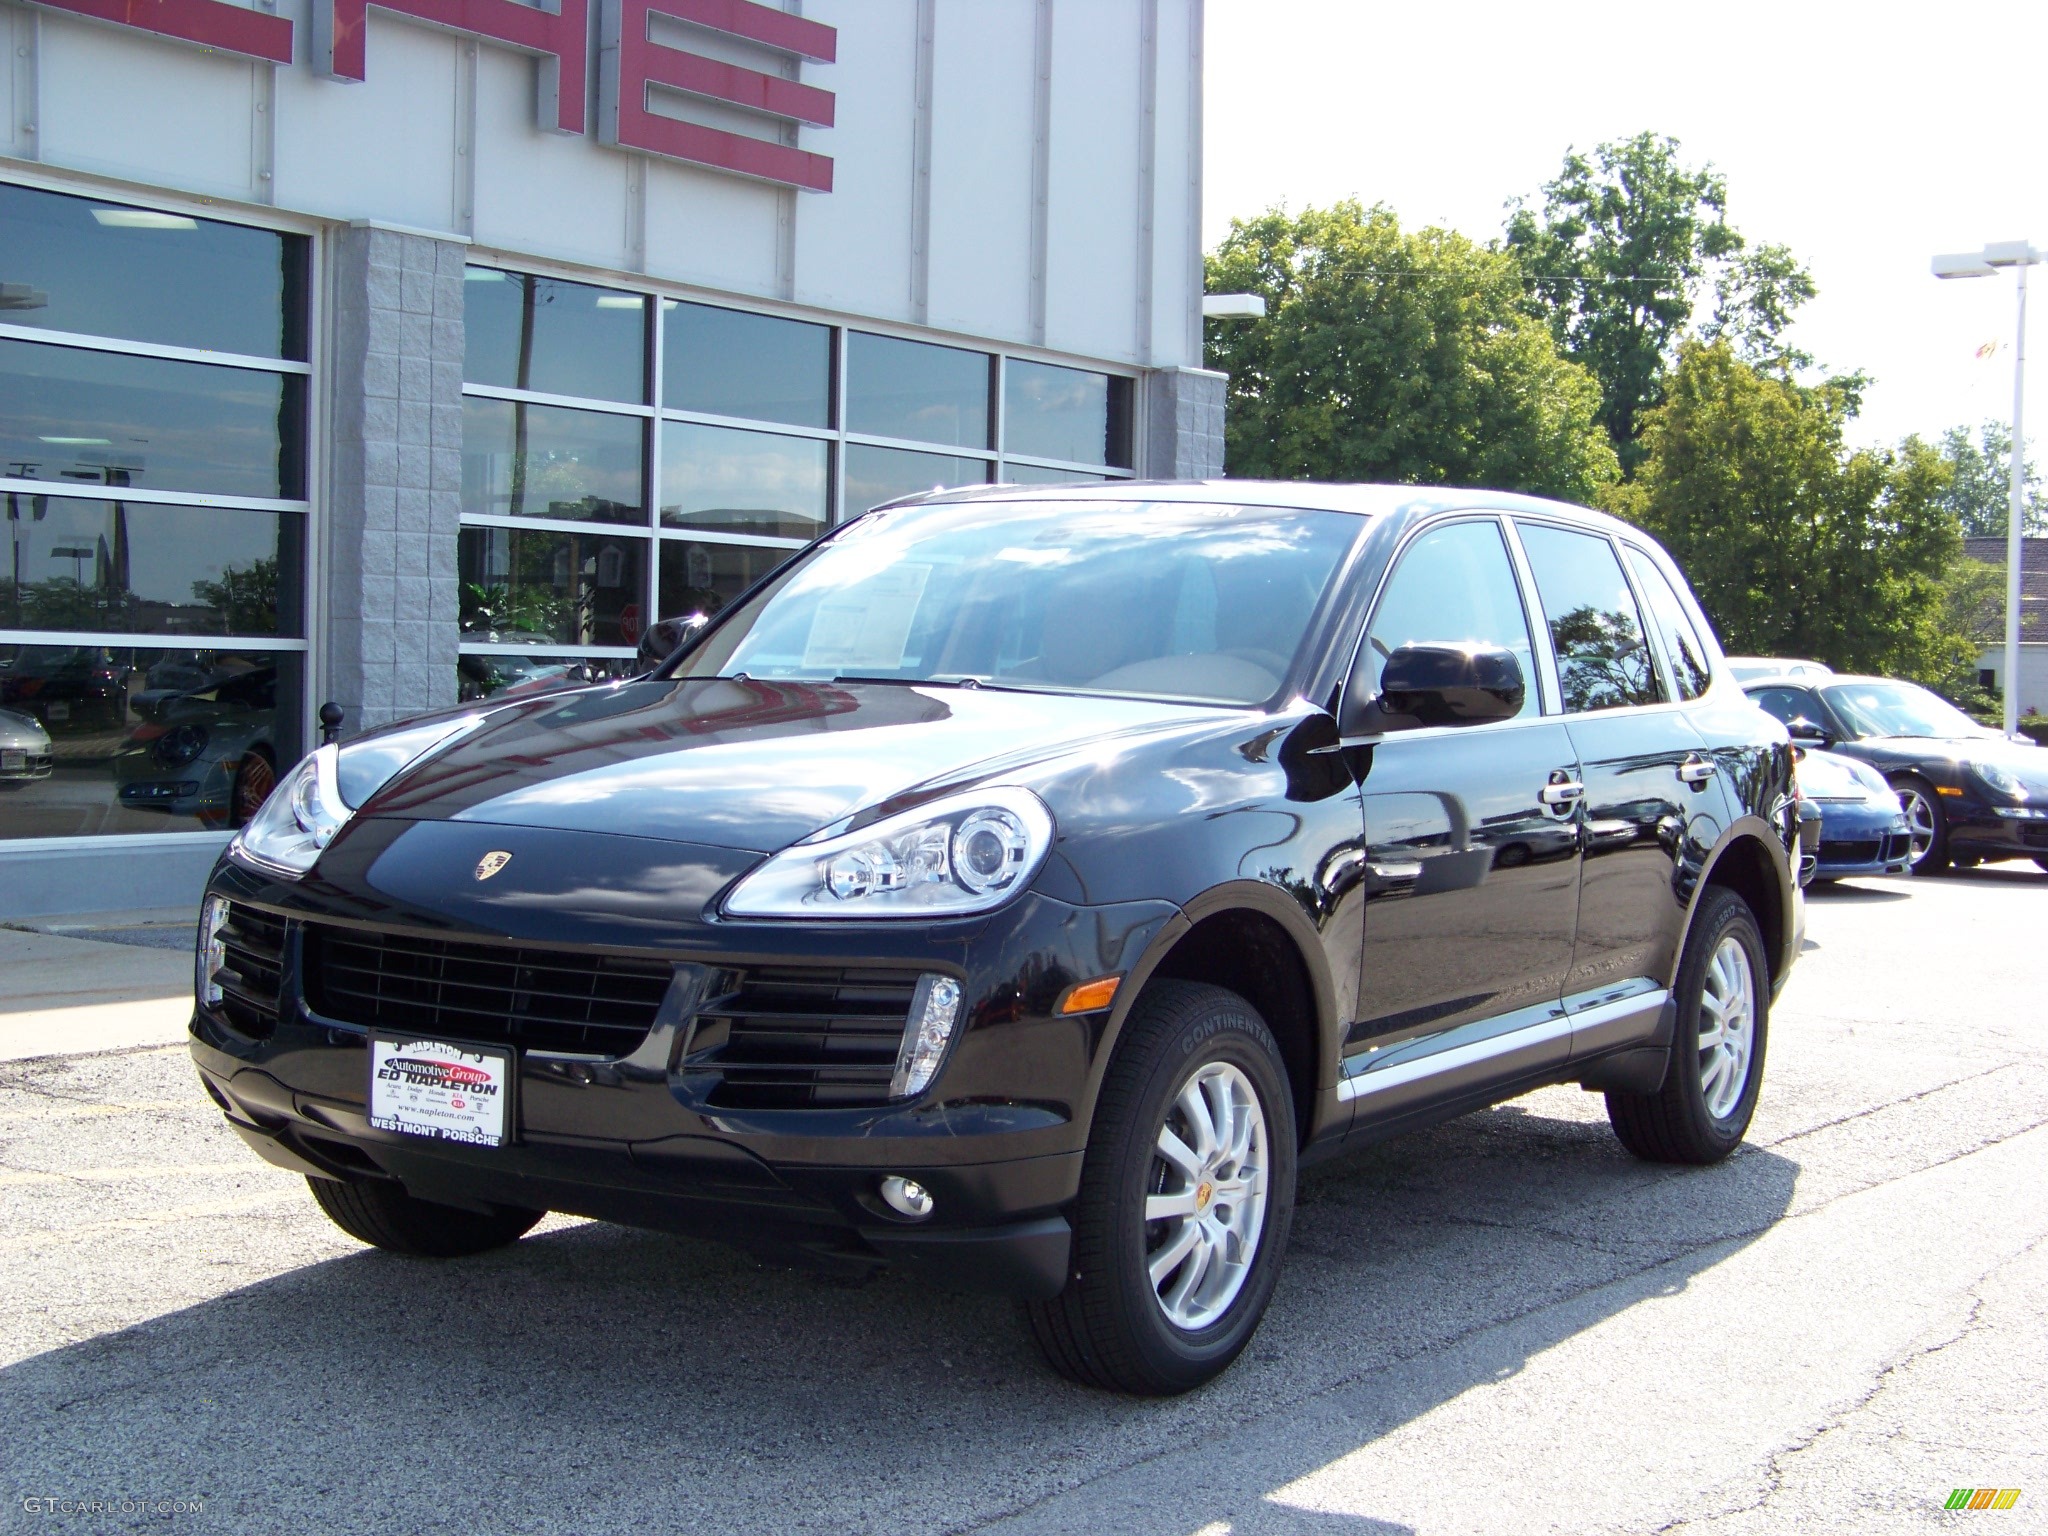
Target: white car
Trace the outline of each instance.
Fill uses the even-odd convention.
[[[0,791],[17,790],[32,782],[47,778],[54,768],[51,739],[40,723],[32,717],[10,710],[0,710]]]

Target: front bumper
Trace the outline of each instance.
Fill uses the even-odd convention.
[[[671,920],[651,942],[644,925],[604,918],[605,901],[589,893],[591,865],[603,864],[625,890],[646,883],[633,859],[675,856],[670,846],[627,838],[581,839],[582,911],[523,900],[513,871],[545,871],[548,834],[425,823],[388,838],[382,856],[423,841],[450,859],[378,858],[379,879],[273,882],[223,861],[208,890],[282,924],[275,1011],[265,1024],[204,1007],[193,1016],[191,1050],[207,1089],[241,1136],[270,1161],[316,1177],[397,1180],[418,1197],[457,1206],[545,1209],[721,1240],[779,1259],[861,1268],[899,1264],[956,1287],[1049,1297],[1066,1282],[1069,1234],[1062,1212],[1077,1189],[1097,1060],[1111,1014],[1056,1015],[1057,998],[1075,981],[1132,968],[1176,909],[1164,902],[1085,909],[1028,893],[995,915],[945,923],[750,923]],[[309,928],[525,944],[549,938],[558,954],[657,956],[674,971],[658,1017],[636,1050],[612,1057],[515,1047],[507,1144],[489,1149],[383,1131],[368,1124],[368,1026],[314,1010],[307,972]],[[709,967],[808,966],[938,971],[962,982],[962,1019],[932,1088],[913,1101],[837,1107],[757,1107],[723,1102],[693,1062],[694,1005]],[[521,844],[487,915],[445,898],[432,909],[395,897],[408,869],[453,865],[469,887],[475,852],[452,844],[475,838]],[[929,1219],[907,1221],[878,1197],[883,1176],[915,1178],[935,1199]],[[462,1034],[420,1025],[421,1035],[464,1043]]]
[[[1906,872],[1911,864],[1911,827],[1903,813],[1895,809],[1847,801],[1821,801],[1822,827],[1817,849],[1817,877],[1826,878]]]
[[[1946,799],[1943,807],[1947,814],[1950,853],[1985,860],[2048,857],[2048,806],[1996,807],[1968,800]]]

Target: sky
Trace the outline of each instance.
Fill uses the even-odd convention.
[[[1728,180],[1730,222],[1750,240],[1784,243],[1810,268],[1820,292],[1801,312],[1789,339],[1832,371],[1862,370],[1875,378],[1851,439],[1867,445],[2012,415],[2015,277],[1937,282],[1928,269],[1931,255],[2022,239],[2048,251],[2048,95],[2037,87],[2048,56],[2048,4],[1993,0],[1946,6],[1822,0],[1721,0],[1716,5],[1562,0],[1543,6],[1477,0],[1419,5],[1370,0],[1206,0],[1203,244],[1212,249],[1237,217],[1283,203],[1294,210],[1350,197],[1391,206],[1406,226],[1445,225],[1482,241],[1500,235],[1510,197],[1534,197],[1567,152],[1648,130],[1677,138],[1686,164],[1712,163]],[[2034,271],[2029,439],[2047,443],[2048,267]]]

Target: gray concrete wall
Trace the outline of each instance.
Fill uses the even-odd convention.
[[[1206,369],[1173,368],[1160,370],[1146,376],[1146,450],[1141,473],[1148,479],[1201,480],[1224,475],[1224,421],[1227,375]]]
[[[329,466],[325,563],[325,666],[319,699],[331,699],[345,710],[344,734],[354,734],[421,711],[455,704],[458,649],[457,547],[461,477],[464,243],[367,224],[340,230],[330,244]]]

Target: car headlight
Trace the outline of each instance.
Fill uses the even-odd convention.
[[[205,748],[209,739],[207,730],[201,725],[187,723],[176,726],[157,739],[153,748],[153,754],[160,763],[168,767],[176,767],[192,762]]]
[[[965,915],[988,911],[1007,901],[1031,882],[1053,843],[1052,815],[1034,793],[1018,787],[994,787],[955,794],[848,833],[815,836],[778,853],[743,879],[725,900],[724,911],[731,916],[869,919]]]
[[[2017,777],[2008,769],[1998,763],[1984,762],[1975,762],[1969,765],[1971,772],[1986,786],[1996,793],[2011,799],[2022,800],[2027,798],[2026,790]]]
[[[348,820],[352,810],[341,800],[336,782],[338,747],[328,743],[300,762],[273,790],[255,816],[239,831],[229,845],[229,854],[272,874],[295,880],[309,871],[319,854]]]

